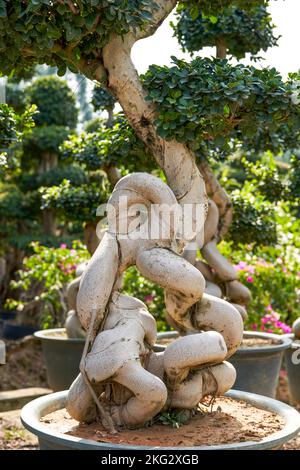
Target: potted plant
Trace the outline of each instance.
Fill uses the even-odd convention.
[[[98,418],[111,437],[116,428],[142,426],[163,412],[192,410],[208,395],[221,395],[231,388],[235,379],[235,369],[226,360],[234,354],[242,340],[244,308],[250,294],[238,280],[233,266],[220,254],[217,245],[230,225],[231,204],[215,177],[207,159],[212,146],[225,153],[230,143],[247,136],[254,145],[258,138],[269,137],[271,121],[273,134],[281,125],[280,116],[286,119],[295,112],[290,97],[292,83],[286,83],[273,71],[251,68],[240,65],[236,68],[225,61],[196,58],[190,63],[175,59],[172,68],[152,66],[144,77],[139,77],[131,60],[131,50],[135,41],[152,35],[178,2],[144,0],[142,9],[133,1],[120,6],[119,2],[112,2],[109,10],[100,2],[96,6],[78,5],[71,1],[67,5],[38,4],[25,19],[24,48],[33,27],[35,39],[32,43],[29,60],[22,53],[22,34],[19,57],[0,53],[1,66],[7,70],[35,58],[56,61],[61,74],[69,67],[105,85],[120,103],[137,139],[141,139],[139,154],[152,155],[165,175],[168,185],[152,174],[131,173],[118,182],[109,201],[109,228],[92,257],[82,277],[77,297],[77,314],[87,334],[78,378],[71,385],[66,402],[52,395],[46,405],[38,401],[34,419],[44,413],[66,404],[70,416],[79,421],[92,421]],[[130,266],[136,266],[141,274],[165,289],[165,301],[169,322],[181,333],[195,333],[177,339],[160,355],[151,352],[156,339],[156,323],[140,299],[120,294],[120,275]],[[162,220],[154,209],[151,226],[156,223],[159,229],[168,221],[168,235],[160,231],[152,238],[142,222],[127,225],[135,215],[120,203],[122,197],[128,197],[131,211],[141,204],[148,210],[154,205],[162,205]],[[202,221],[190,219],[189,233],[185,233],[173,211],[182,210],[186,205],[203,210],[195,211]],[[230,302],[204,292],[210,273],[225,287]],[[36,16],[48,18],[50,13],[53,20],[50,42],[42,41],[48,30],[35,27]],[[4,39],[14,31],[16,9],[12,8],[7,13],[11,21],[4,23]],[[71,26],[78,13],[83,21],[76,23],[76,40],[61,27],[62,22]],[[203,14],[222,13],[210,2],[200,2]],[[206,262],[205,267],[194,260],[199,247]],[[299,429],[296,417],[293,431],[285,433],[286,440]],[[54,438],[59,449],[63,443],[62,434]],[[129,141],[128,132],[120,141],[122,147]],[[91,16],[96,25],[91,38]],[[218,283],[212,281],[211,289],[218,290]],[[199,13],[197,1],[192,16]],[[184,1],[181,10],[190,6]],[[264,9],[264,21],[269,18]],[[24,425],[31,426],[25,417]],[[54,54],[52,48],[63,53]]]
[[[87,332],[85,346],[80,366],[80,373],[67,392],[52,395],[46,400],[33,402],[22,411],[22,423],[39,436],[41,449],[152,449],[152,446],[134,445],[122,435],[122,444],[114,441],[115,429],[135,428],[156,419],[174,421],[179,418],[169,418],[173,410],[184,412],[186,417],[184,422],[195,419],[195,406],[208,395],[219,396],[232,387],[236,377],[235,368],[224,360],[233,355],[242,339],[242,320],[239,312],[223,300],[203,293],[205,285],[204,279],[198,270],[169,248],[166,241],[135,237],[132,229],[129,238],[115,232],[109,227],[82,275],[77,297],[77,313],[81,324]],[[156,339],[156,323],[144,303],[134,297],[120,294],[120,275],[128,264],[128,242],[132,239],[130,264],[134,263],[142,274],[165,287],[167,308],[175,323],[192,330],[199,321],[205,331],[180,337],[167,346],[164,352],[152,352]],[[281,428],[262,439],[240,443],[224,442],[220,445],[204,446],[192,445],[194,449],[210,448],[221,449],[278,448],[299,431],[300,415],[286,405],[260,396],[235,391],[228,394],[239,407],[239,399],[252,406],[251,416],[262,408],[284,418]],[[117,184],[108,203],[109,208],[119,207],[119,201],[134,188],[134,198],[129,200],[133,207],[137,201],[142,202],[163,200],[166,209],[166,199],[176,209],[175,197],[161,180],[148,174],[137,173],[122,178]],[[60,411],[64,406],[75,422],[92,423],[99,415],[104,430],[99,430],[106,439],[100,444],[92,439],[84,440],[80,432],[76,437],[73,420],[69,436],[55,432],[44,424],[51,422],[63,427]],[[178,310],[185,312],[189,305],[195,305],[191,318],[178,314]],[[160,448],[169,450],[181,448],[175,443]],[[187,283],[178,283],[178,278],[183,279],[184,272],[189,278]],[[226,322],[219,316],[219,308],[225,313]],[[124,216],[120,210],[117,215],[124,223]],[[172,226],[170,234],[179,233]],[[152,431],[147,428],[147,440]],[[134,224],[140,230],[143,224]],[[152,215],[151,224],[156,223]],[[126,214],[131,212],[125,207]],[[169,243],[175,246],[171,238]]]

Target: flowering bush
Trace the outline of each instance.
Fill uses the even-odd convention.
[[[124,276],[123,289],[123,293],[133,296],[143,301],[147,306],[150,312],[155,318],[157,322],[157,327],[158,331],[164,331],[170,329],[170,328],[166,322],[165,317],[164,290],[143,277],[139,274],[135,267],[131,267],[126,272]]]
[[[53,327],[62,325],[67,308],[65,294],[67,284],[75,277],[77,265],[86,260],[89,256],[87,251],[80,241],[74,241],[69,249],[66,244],[62,244],[57,248],[42,246],[37,242],[32,243],[33,254],[23,260],[23,268],[17,272],[17,280],[11,281],[11,287],[12,291],[16,291],[17,300],[10,298],[6,301],[6,308],[15,309],[19,312],[22,322],[45,328]]]
[[[299,315],[300,301],[300,254],[298,248],[291,246],[286,247],[283,251],[282,246],[273,248],[269,247],[261,248],[254,254],[250,245],[246,246],[240,245],[237,250],[233,249],[231,243],[221,243],[221,251],[235,263],[235,268],[238,272],[240,281],[250,289],[252,296],[252,300],[248,308],[248,319],[246,323],[246,328],[249,329],[281,334],[291,332],[290,326]]]

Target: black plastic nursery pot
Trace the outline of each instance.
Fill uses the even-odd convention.
[[[4,321],[7,320],[15,320],[17,313],[16,311],[12,311],[0,309],[0,320]]]
[[[44,357],[46,365],[47,377],[48,384],[51,389],[55,391],[67,390],[78,374],[80,361],[83,351],[85,340],[80,338],[67,338],[65,328],[58,328],[56,329],[52,329],[37,331],[34,335],[41,340]]]
[[[1,309],[0,310],[0,337],[3,337],[3,332],[4,322],[8,320],[8,321],[12,321],[15,320],[16,316],[16,312],[14,311],[9,311]]]
[[[234,387],[237,390],[246,391],[273,398],[275,397],[284,350],[288,350],[292,342],[290,338],[285,335],[282,336],[268,333],[244,331],[244,339],[252,338],[257,339],[263,339],[272,340],[274,344],[269,344],[265,346],[252,347],[240,347],[236,352],[229,360],[235,367],[237,374],[237,378]],[[177,332],[158,333],[158,343],[156,346],[156,351],[163,351],[165,346],[159,344],[159,341],[179,337]]]
[[[300,405],[300,339],[292,342],[290,348],[285,351],[284,359],[288,377],[288,384],[290,399],[292,403]],[[295,335],[290,335],[293,340]]]
[[[21,325],[15,324],[9,321],[4,321],[3,323],[2,332],[3,338],[6,339],[15,340],[20,339],[26,336],[32,335],[37,329],[37,328],[27,325]]]
[[[178,447],[169,447],[137,446],[122,444],[113,444],[84,439],[50,429],[40,419],[47,414],[61,409],[65,407],[68,391],[59,392],[41,397],[31,402],[24,407],[21,414],[21,420],[25,428],[37,436],[39,440],[39,445],[41,450],[123,450],[185,450],[251,450],[280,449],[282,445],[294,437],[300,431],[300,414],[293,408],[282,402],[254,394],[232,390],[225,395],[236,400],[242,400],[257,408],[277,414],[283,419],[284,425],[282,429],[258,441],[246,441],[238,443],[214,445],[210,446]]]
[[[236,352],[229,360],[234,366],[237,372],[237,378],[234,387],[237,390],[246,391],[262,395],[273,398],[276,396],[276,392],[283,355],[284,351],[290,348],[292,340],[286,336],[282,336],[269,333],[255,332],[246,331],[243,338],[252,338],[273,340],[275,344],[270,344],[265,346],[251,347],[240,347]]]

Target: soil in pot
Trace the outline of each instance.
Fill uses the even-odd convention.
[[[99,423],[85,424],[80,424],[75,420],[71,418],[65,409],[58,410],[43,417],[41,421],[52,430],[85,439],[112,444],[172,447],[186,447],[235,443],[249,441],[259,441],[263,438],[283,428],[284,424],[282,418],[273,413],[259,409],[243,401],[237,401],[227,397],[220,397],[214,402],[213,407],[202,405],[193,417],[185,424],[177,428],[173,428],[172,424],[166,425],[156,419],[153,424],[143,428],[131,430],[125,429],[115,434],[110,434]]]
[[[254,348],[258,347],[267,346],[278,344],[280,344],[281,343],[272,339],[252,338],[244,338],[240,346],[239,347],[240,349],[249,348]],[[175,335],[174,337],[164,338],[158,338],[157,343],[158,344],[163,346],[167,346],[173,342],[176,339]]]
[[[262,347],[280,344],[280,342],[272,339],[254,338],[244,338],[240,346],[239,345],[239,349],[252,348]]]

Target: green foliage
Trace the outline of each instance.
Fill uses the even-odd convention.
[[[189,421],[190,417],[190,415],[189,410],[172,409],[172,410],[159,413],[155,420],[156,421],[160,422],[161,424],[169,426],[173,428],[178,428],[185,424]]]
[[[299,199],[300,201],[300,151],[296,151],[291,157],[290,161],[291,165],[290,180],[290,191],[294,199]]]
[[[48,152],[59,153],[59,148],[62,143],[66,140],[70,133],[70,129],[59,125],[46,125],[48,126],[35,127],[30,130],[30,132],[25,133],[22,143],[23,148],[24,156],[27,160],[29,158],[34,160],[38,159],[39,161],[41,158],[41,153]]]
[[[20,190],[24,193],[31,191],[37,190],[40,186],[47,187],[56,186],[61,184],[63,180],[68,179],[72,185],[78,186],[88,182],[88,178],[86,174],[83,169],[78,166],[72,165],[66,166],[59,166],[52,169],[46,172],[38,174],[32,173],[19,173],[15,176],[14,176],[13,180]]]
[[[154,102],[157,106],[157,115],[156,124],[159,135],[168,140],[175,139],[181,142],[185,142],[194,150],[203,150],[203,140],[207,147],[211,146],[217,154],[223,151],[232,152],[230,144],[233,139],[242,141],[246,146],[256,150],[277,149],[284,144],[284,136],[278,139],[278,132],[285,123],[289,122],[289,129],[294,131],[294,140],[299,136],[300,122],[300,108],[292,101],[292,96],[295,92],[291,81],[284,83],[281,77],[274,68],[260,70],[253,67],[247,67],[241,64],[232,67],[226,60],[196,58],[190,63],[173,58],[175,66],[169,67],[152,65],[143,77],[144,84],[148,92],[148,99]]]
[[[265,0],[213,0],[215,1],[207,0],[190,0],[189,2],[183,1],[179,3],[179,11],[183,11],[185,9],[192,9],[192,15],[195,19],[199,15],[200,11],[211,15],[218,14],[221,10],[230,6],[233,4],[238,8],[245,10],[252,9],[254,5],[266,5],[269,3]]]
[[[25,103],[25,94],[24,90],[19,87],[16,83],[11,83],[9,80],[6,86],[6,102],[9,106],[13,108],[16,113],[20,113],[24,112],[26,104]]]
[[[8,299],[6,303],[6,307],[20,311],[25,316],[31,318],[31,322],[37,326],[45,328],[63,326],[64,320],[64,315],[67,311],[66,302],[66,288],[68,283],[75,278],[76,269],[77,265],[89,258],[89,254],[83,245],[77,241],[73,241],[71,249],[64,244],[57,248],[42,246],[37,243],[32,243],[33,254],[25,258],[23,264],[23,268],[17,274],[17,281],[11,281],[11,289],[18,291],[18,300]]]
[[[24,112],[20,115],[16,114],[15,111],[6,104],[0,104],[0,170],[6,168],[8,164],[7,160],[7,156],[10,149],[22,136],[23,132],[28,130],[34,125],[33,120],[33,116],[36,110],[36,106],[27,107]]]
[[[249,318],[245,327],[251,329],[255,328],[264,330],[271,329],[275,332],[286,333],[284,325],[279,325],[276,321],[282,322],[290,326],[299,315],[300,299],[300,243],[299,239],[300,225],[300,220],[295,218],[290,212],[287,205],[282,203],[275,209],[276,221],[278,228],[278,243],[274,246],[254,247],[254,244],[238,244],[234,242],[222,242],[219,246],[222,254],[234,264],[239,273],[239,278],[250,290],[252,294],[252,300],[248,308]],[[272,318],[261,321],[270,313]],[[274,316],[275,321],[271,321]],[[272,312],[276,313],[275,317]]]
[[[273,32],[274,26],[268,13],[265,6],[255,6],[248,10],[242,10],[233,6],[224,9],[216,16],[208,15],[200,12],[195,19],[193,7],[182,10],[177,14],[178,22],[172,25],[176,36],[184,51],[194,52],[208,46],[215,47],[220,40],[225,44],[229,54],[239,59],[243,58],[247,52],[254,56],[261,50],[266,51],[268,47],[272,47],[277,45],[277,38],[274,37]]]
[[[147,151],[144,144],[136,135],[134,131],[123,116],[119,115],[115,121],[112,128],[107,128],[104,124],[99,128],[98,132],[90,133],[83,133],[78,136],[71,136],[70,140],[65,142],[61,147],[62,157],[81,164],[84,164],[86,169],[93,170],[98,169],[110,165],[122,166],[131,171],[143,171],[154,167],[153,159]]]
[[[112,94],[101,86],[95,86],[93,91],[92,104],[94,107],[95,111],[101,111],[109,109],[113,109],[114,106],[116,101]]]
[[[123,290],[124,293],[135,297],[146,303],[147,307],[156,320],[158,331],[164,331],[169,328],[166,322],[165,317],[164,290],[159,286],[153,283],[140,275],[135,267],[131,267],[124,273]]]
[[[0,219],[2,222],[2,228],[0,231],[3,235],[6,230],[5,223],[10,220],[14,221],[19,220],[26,220],[32,216],[32,207],[33,199],[31,194],[24,195],[16,185],[10,184],[1,184],[0,201]]]
[[[246,158],[242,158],[243,164],[246,171],[246,176],[259,193],[261,195],[269,202],[274,203],[288,198],[288,190],[287,186],[280,175],[273,158],[267,158],[266,162],[259,161],[255,163],[246,161]]]
[[[1,0],[0,7],[0,57],[1,71],[7,75],[14,69],[20,70],[25,66],[37,63],[46,63],[52,66],[57,65],[60,76],[64,74],[67,66],[74,73],[78,72],[80,60],[88,61],[90,66],[96,68],[101,56],[101,50],[108,41],[110,34],[124,35],[131,30],[142,27],[150,21],[155,4],[154,0],[82,0],[78,2],[64,2],[45,0],[15,0],[6,4]]]
[[[17,117],[15,113],[8,105],[4,104],[0,104],[0,150],[8,149],[7,148],[11,143],[17,140]]]
[[[106,124],[106,119],[105,119],[101,117],[97,117],[92,119],[86,123],[84,128],[85,132],[90,133],[98,132],[100,128],[104,127]]]
[[[98,176],[96,181],[89,182],[88,184],[83,184],[79,186],[72,186],[69,180],[65,180],[58,186],[53,186],[49,188],[40,188],[40,192],[42,200],[42,209],[55,209],[57,214],[61,216],[64,220],[69,221],[82,222],[95,221],[97,209],[100,205],[107,202],[109,195],[109,190],[107,180]]]
[[[28,102],[37,106],[38,112],[35,116],[34,119],[37,126],[51,125],[68,127],[71,129],[75,127],[77,122],[77,116],[78,112],[76,106],[76,102],[74,94],[66,82],[54,76],[46,76],[36,79],[26,90],[26,96]]]

